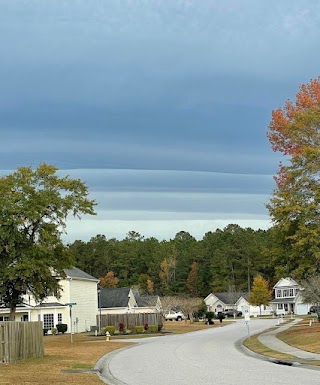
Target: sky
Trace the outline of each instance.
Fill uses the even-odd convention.
[[[301,84],[319,76],[320,4],[319,0],[89,0],[0,0],[0,175],[7,175],[20,166],[37,167],[42,161],[57,166],[60,174],[83,180],[89,188],[90,198],[97,201],[96,216],[68,220],[64,242],[72,242],[77,239],[88,241],[99,233],[109,238],[123,239],[129,231],[137,231],[146,238],[173,239],[178,231],[187,231],[197,239],[202,239],[206,232],[222,229],[231,223],[255,229],[268,229],[272,224],[266,205],[275,187],[274,178],[281,155],[273,152],[266,136],[273,109],[283,106],[287,99],[293,100]]]

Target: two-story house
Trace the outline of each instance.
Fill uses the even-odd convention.
[[[74,333],[89,331],[91,326],[96,325],[96,317],[98,309],[97,286],[99,280],[79,269],[75,267],[74,268],[65,270],[66,278],[60,280],[61,289],[60,297],[50,296],[46,298],[40,303],[35,301],[32,295],[25,295],[22,304],[17,307],[16,312],[15,321],[42,321],[44,329],[50,330],[59,323],[63,323],[68,325],[67,333],[71,331]],[[9,309],[4,307],[0,307],[0,321],[7,321],[9,318]]]
[[[282,278],[273,286],[274,294],[274,299],[270,302],[274,310],[275,314],[279,315],[292,314],[290,313],[299,314],[307,314],[308,305],[302,303],[302,299],[300,293],[301,287],[296,281],[289,277]]]

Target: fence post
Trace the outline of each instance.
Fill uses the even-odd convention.
[[[0,362],[5,362],[5,349],[4,332],[4,327],[3,323],[0,323]]]

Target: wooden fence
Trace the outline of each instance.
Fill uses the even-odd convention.
[[[17,361],[29,358],[40,357],[44,355],[43,330],[42,322],[19,322],[7,321],[5,322],[0,322],[0,363],[13,363]]]
[[[134,326],[142,326],[146,324],[151,325],[162,325],[162,315],[159,313],[128,313],[124,314],[107,314],[101,315],[101,328],[108,326],[114,326],[117,330],[120,323],[123,323],[127,329],[133,329]],[[99,319],[100,315],[97,315],[97,325],[99,325]]]

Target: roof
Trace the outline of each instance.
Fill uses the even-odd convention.
[[[284,287],[300,287],[300,286],[295,280],[290,277],[285,277],[287,278],[282,278],[275,284],[273,288]]]
[[[159,299],[159,296],[140,296],[136,298],[138,306],[139,307],[152,307],[156,306]]]
[[[221,293],[214,293],[214,294],[219,300],[225,304],[231,304],[235,303],[242,295],[245,298],[246,293],[237,293],[223,292]]]
[[[295,303],[295,299],[293,298],[275,298],[277,299],[273,299],[269,302],[272,303]]]
[[[130,292],[130,288],[101,288],[100,295],[100,300],[101,308],[108,308],[127,307],[128,305]]]
[[[66,269],[64,270],[67,276],[68,277],[73,279],[90,280],[97,282],[99,281],[98,279],[92,276],[87,273],[76,267],[71,268],[73,269]]]
[[[42,303],[36,306],[37,307],[42,307],[40,308],[49,307],[63,307],[66,305],[56,302],[52,302],[48,303]]]

